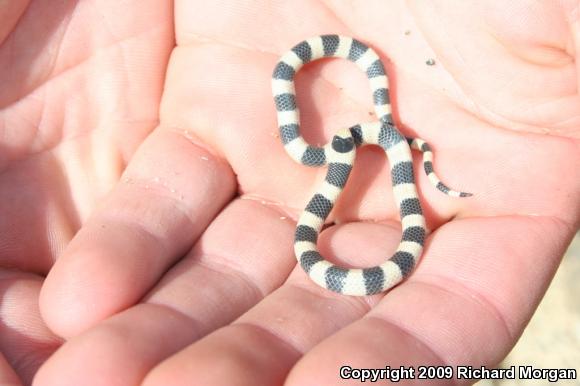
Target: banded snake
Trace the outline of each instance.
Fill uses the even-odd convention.
[[[302,164],[315,167],[328,165],[326,177],[299,217],[295,234],[294,251],[299,264],[316,284],[340,294],[362,296],[383,292],[398,284],[412,272],[422,252],[426,234],[425,220],[416,189],[410,148],[423,152],[423,165],[430,182],[443,193],[456,197],[468,197],[470,193],[454,191],[441,182],[433,170],[431,149],[424,140],[403,137],[393,124],[387,76],[382,61],[373,49],[353,38],[336,35],[322,35],[302,41],[281,57],[273,72],[272,87],[277,113],[279,132],[284,148],[291,158]],[[400,214],[402,226],[401,242],[392,257],[378,266],[366,268],[344,268],[331,263],[321,256],[317,247],[318,237],[325,221],[346,184],[354,163],[356,148],[367,144],[378,145],[385,151],[389,161],[394,195]],[[300,114],[297,106],[294,81],[295,76],[302,66],[310,62],[327,57],[343,58],[354,62],[369,78],[375,111],[379,121],[359,124],[338,131],[329,143],[322,147],[313,146],[307,143],[300,133]]]

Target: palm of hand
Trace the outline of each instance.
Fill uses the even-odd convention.
[[[577,142],[571,141],[578,106],[573,62],[565,34],[552,26],[566,10],[544,9],[545,20],[534,20],[534,10],[516,10],[525,15],[521,29],[508,30],[494,8],[479,10],[412,7],[407,9],[361,6],[351,9],[296,3],[282,10],[266,4],[237,8],[215,2],[200,9],[187,1],[174,4],[177,47],[172,50],[171,8],[152,1],[111,6],[91,1],[57,9],[36,1],[1,47],[2,78],[2,214],[0,241],[2,247],[4,324],[1,351],[26,380],[61,342],[41,323],[36,305],[44,275],[50,271],[40,298],[43,317],[54,332],[71,338],[39,371],[37,384],[87,384],[87,378],[136,385],[147,375],[148,386],[195,379],[202,384],[276,384],[288,377],[289,384],[327,384],[336,380],[341,364],[369,367],[438,363],[494,364],[509,350],[537,304],[578,221],[578,178],[561,178],[578,164]],[[435,169],[448,184],[477,194],[467,202],[447,198],[431,188],[422,172],[416,174],[432,235],[414,276],[387,296],[358,299],[336,296],[315,287],[299,269],[286,279],[295,264],[291,246],[295,218],[324,172],[293,164],[276,138],[274,110],[269,90],[269,74],[279,54],[299,40],[326,31],[361,37],[392,61],[387,67],[394,85],[394,105],[404,133],[428,139],[435,149]],[[354,174],[333,216],[338,225],[323,233],[320,250],[338,261],[358,266],[380,262],[398,241],[397,218],[382,154],[372,148],[359,151]],[[338,127],[371,120],[367,80],[351,65],[338,60],[311,66],[300,73],[297,86],[306,139],[323,143]],[[274,20],[279,20],[272,35],[262,32]],[[425,67],[425,58],[436,56],[436,67]],[[38,19],[54,32],[43,35]],[[546,33],[525,36],[530,27]],[[159,127],[155,128],[160,103]]]

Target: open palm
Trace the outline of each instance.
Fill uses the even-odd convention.
[[[339,367],[368,368],[449,364],[494,365],[510,350],[539,302],[579,221],[580,109],[575,58],[580,33],[572,2],[530,7],[526,2],[489,2],[476,7],[458,2],[361,2],[183,1],[21,1],[1,4],[0,51],[0,168],[1,349],[0,381],[40,385],[308,385],[339,383]],[[296,264],[292,249],[295,219],[326,171],[297,165],[286,155],[276,132],[275,110],[270,92],[270,74],[280,54],[302,39],[327,32],[359,37],[387,58],[396,123],[406,135],[424,138],[433,145],[437,174],[452,187],[476,194],[468,199],[453,199],[432,188],[423,172],[415,174],[431,233],[419,266],[406,282],[384,295],[361,298],[341,296],[316,287]],[[350,266],[369,266],[383,261],[397,247],[400,231],[385,158],[377,148],[359,150],[353,176],[332,215],[333,225],[322,234],[320,249],[330,259]],[[373,120],[371,95],[365,76],[347,61],[330,60],[311,64],[300,72],[296,83],[305,138],[312,143],[325,143],[338,128]]]

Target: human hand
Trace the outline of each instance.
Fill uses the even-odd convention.
[[[9,363],[24,383],[29,385],[36,370],[63,342],[44,325],[38,310],[39,294],[44,277],[97,205],[101,205],[108,192],[117,184],[128,161],[146,136],[158,125],[158,112],[168,57],[173,45],[172,6],[151,3],[136,10],[137,3],[58,1],[0,1],[0,115],[1,144],[0,157],[0,205],[2,216],[0,223],[1,295],[1,321],[0,349],[8,361],[0,360],[0,384],[17,384],[16,375],[10,369]]]
[[[509,351],[539,301],[578,222],[578,143],[574,141],[578,100],[575,94],[573,50],[550,48],[573,39],[553,28],[567,14],[565,10],[516,10],[512,16],[500,4],[481,9],[431,5],[346,5],[293,2],[282,7],[266,3],[215,2],[209,3],[175,2],[176,46],[166,69],[164,61],[171,47],[171,14],[157,2],[123,3],[125,10],[113,9],[112,3],[84,2],[94,19],[76,6],[70,15],[69,34],[57,52],[68,72],[45,84],[47,95],[71,95],[70,86],[88,85],[70,99],[46,98],[43,117],[80,116],[50,150],[21,152],[18,161],[6,161],[3,184],[5,213],[2,235],[4,265],[39,274],[50,272],[40,298],[44,319],[57,334],[71,338],[40,369],[35,384],[147,384],[281,384],[335,384],[340,366],[367,367],[431,364],[495,364]],[[387,66],[394,89],[395,118],[403,133],[428,139],[435,151],[435,169],[450,186],[477,194],[468,200],[450,199],[432,188],[422,172],[416,172],[422,201],[432,233],[415,274],[388,294],[365,299],[339,296],[317,288],[299,268],[286,280],[295,263],[292,251],[293,222],[325,172],[292,163],[279,143],[269,82],[271,70],[280,53],[305,37],[330,32],[358,37],[392,60]],[[394,249],[400,234],[384,156],[374,148],[359,150],[354,173],[333,215],[338,224],[323,233],[320,247],[325,257],[356,266],[377,264]],[[352,64],[338,60],[314,64],[298,74],[297,89],[305,137],[313,142],[325,142],[339,127],[370,120],[371,102],[366,79]],[[26,326],[17,331],[28,343],[49,342],[43,346],[8,344],[1,348],[10,361],[25,347],[40,363],[59,342],[34,318],[36,331]],[[8,327],[37,314],[33,307],[41,276],[11,272],[14,283],[34,282],[28,294],[13,292],[15,315]],[[70,67],[83,42],[101,42],[102,34],[119,40],[91,52],[96,62]],[[56,127],[37,126],[34,144],[47,144]],[[155,125],[161,82],[165,81],[159,123],[133,156],[133,151]],[[28,96],[2,113],[31,117],[14,108],[39,101]],[[24,136],[26,126],[5,119],[4,129]],[[71,171],[57,174],[38,153]],[[505,28],[519,13],[526,15],[512,31]],[[74,114],[74,101],[95,114]],[[18,370],[26,378],[37,368],[35,363]],[[46,193],[46,197],[22,195],[27,191]],[[424,65],[429,57],[436,57],[436,67]],[[5,140],[7,150],[21,148]],[[36,179],[8,177],[29,176],[32,167]],[[533,19],[539,13],[554,18]]]

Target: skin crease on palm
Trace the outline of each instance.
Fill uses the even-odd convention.
[[[0,351],[0,385],[279,385],[328,385],[337,383],[339,366],[372,367],[446,364],[495,365],[510,351],[532,315],[580,221],[580,104],[576,58],[580,45],[580,23],[577,2],[489,1],[219,1],[0,0],[0,214]],[[451,199],[432,187],[416,161],[418,188],[431,232],[420,265],[409,279],[389,293],[366,298],[339,296],[316,287],[296,265],[292,245],[295,220],[326,171],[293,163],[276,137],[275,111],[270,91],[270,75],[279,55],[304,38],[324,33],[337,33],[362,39],[387,59],[396,122],[405,134],[426,139],[434,149],[436,171],[451,187],[475,193],[471,199]],[[384,155],[376,148],[359,150],[353,174],[319,243],[324,256],[350,266],[369,266],[385,260],[398,244],[400,229]],[[367,78],[350,62],[326,59],[301,70],[296,82],[305,138],[312,143],[325,143],[338,128],[374,119]],[[434,57],[435,67],[424,63]]]

